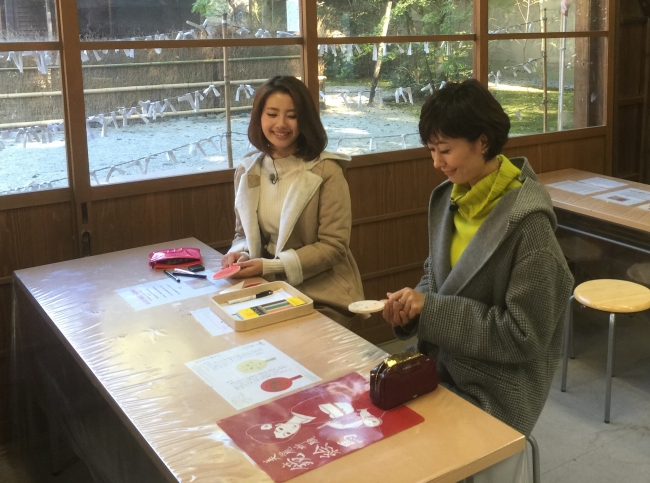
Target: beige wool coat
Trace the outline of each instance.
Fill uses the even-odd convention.
[[[314,300],[316,305],[324,305],[333,308],[347,316],[352,316],[347,310],[349,304],[364,298],[359,270],[349,247],[351,231],[351,204],[348,184],[344,176],[344,171],[350,163],[350,158],[345,155],[323,152],[318,159],[308,162],[295,158],[303,167],[289,189],[282,210],[275,256],[283,262],[285,274],[274,278],[284,280]],[[235,209],[236,219],[235,236],[230,252],[247,252],[252,259],[263,257],[268,241],[263,239],[258,218],[261,166],[265,154],[256,152],[247,154],[235,172]]]

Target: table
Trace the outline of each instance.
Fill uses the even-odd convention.
[[[162,274],[147,267],[147,254],[154,249],[193,245],[201,248],[206,268],[218,268],[221,255],[196,239],[190,238],[23,270],[15,272],[14,379],[20,385],[19,404],[26,425],[33,421],[36,402],[46,411],[54,442],[64,433],[98,481],[121,481],[266,482],[272,480],[247,458],[218,427],[215,421],[238,412],[185,366],[187,362],[263,338],[327,382],[355,370],[365,374],[385,356],[385,352],[322,315],[316,313],[257,330],[212,337],[188,312],[208,305],[209,294],[135,312],[114,290],[161,278]],[[455,482],[526,449],[524,436],[441,386],[435,391],[408,404],[425,418],[426,422],[295,478],[295,483],[348,481]]]
[[[620,278],[650,284],[649,266],[647,260],[650,253],[650,210],[647,206],[649,201],[626,206],[594,197],[630,188],[647,192],[650,196],[650,186],[634,182],[574,169],[565,169],[541,174],[538,177],[551,196],[558,220],[558,239],[566,256],[569,260],[585,265],[595,278]],[[561,182],[574,181],[582,182],[595,178],[622,183],[626,186],[606,189],[588,194],[580,194],[557,188],[548,185]]]

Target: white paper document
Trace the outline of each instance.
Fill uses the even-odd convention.
[[[583,195],[591,194],[606,190],[610,188],[608,188],[587,183],[576,181],[560,181],[562,182],[552,183],[546,186],[559,189],[573,193]]]
[[[233,285],[225,279],[219,280],[213,280],[212,276],[214,272],[209,271],[201,272],[207,275],[207,279],[179,277],[180,282],[176,282],[160,271],[161,279],[146,283],[119,289],[115,291],[136,310],[140,310],[179,301],[190,298],[215,292],[226,288]]]
[[[264,340],[261,340],[186,363],[188,367],[230,404],[239,410],[311,384],[322,379]]]
[[[621,205],[629,206],[642,203],[648,200],[631,195],[630,191],[641,191],[637,190],[628,189],[626,190],[617,191],[594,196],[594,198]]]
[[[627,189],[616,191],[608,194],[620,196],[628,198],[632,198],[639,199],[643,201],[650,201],[650,191],[647,191],[634,188],[627,188]]]
[[[620,182],[599,177],[594,177],[592,178],[588,178],[582,180],[579,182],[601,187],[607,189],[617,188],[628,185],[626,183]]]
[[[218,336],[227,333],[235,331],[220,318],[208,307],[191,311],[191,313],[200,324],[213,336]]]

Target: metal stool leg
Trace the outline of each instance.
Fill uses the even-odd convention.
[[[615,314],[611,313],[610,315],[608,343],[607,369],[606,392],[605,417],[604,422],[609,424],[610,420],[611,392],[612,381],[614,362],[615,332]]]
[[[526,440],[530,443],[532,451],[533,473],[533,483],[541,483],[540,462],[540,457],[539,448],[537,443],[535,439],[532,435],[528,435]]]
[[[572,351],[572,335],[573,329],[572,304],[574,297],[572,294],[568,301],[566,312],[565,323],[564,344],[563,357],[562,374],[561,391],[566,393],[566,388],[568,365],[568,360],[571,346],[571,353]]]

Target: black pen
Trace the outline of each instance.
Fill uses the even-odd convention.
[[[173,275],[176,276],[190,277],[193,278],[207,279],[207,275],[203,274],[180,272],[175,271]]]
[[[180,283],[180,279],[179,279],[167,270],[163,270],[163,271],[166,275],[174,280],[179,283]]]
[[[226,303],[229,304],[229,305],[247,301],[268,296],[273,294],[273,290],[268,290],[256,294],[254,295],[243,297],[231,300]]]

